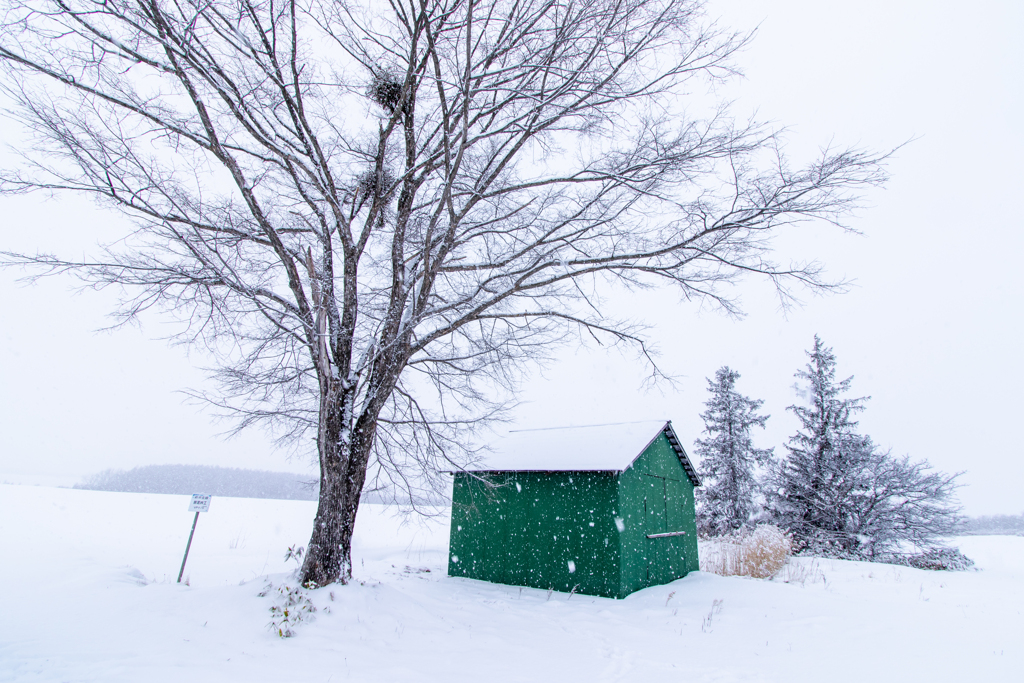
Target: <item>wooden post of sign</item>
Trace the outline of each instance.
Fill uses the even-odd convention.
[[[176,583],[181,583],[181,581],[188,555],[200,512],[205,512],[209,510],[210,503],[212,496],[204,494],[193,494],[188,511],[194,511],[195,515],[182,563]]]

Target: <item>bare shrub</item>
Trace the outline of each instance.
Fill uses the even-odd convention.
[[[785,564],[782,569],[773,579],[788,584],[797,584],[804,586],[809,583],[813,584],[819,582],[827,586],[827,578],[818,558],[805,558],[790,558]]]
[[[784,566],[791,552],[791,544],[787,535],[777,527],[772,525],[760,525],[755,530],[741,545],[740,564],[742,570],[741,574],[758,578],[768,578],[774,575]]]
[[[910,555],[902,559],[899,563],[916,568],[937,571],[965,571],[974,565],[974,561],[962,554],[958,548],[933,548],[917,554]]]
[[[791,551],[791,543],[787,535],[777,527],[770,525],[759,525],[753,530],[710,539],[706,541],[700,555],[700,570],[724,576],[749,576],[755,578],[769,578],[775,575],[786,563]]]

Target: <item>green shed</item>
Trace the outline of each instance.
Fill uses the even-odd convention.
[[[698,569],[694,490],[701,482],[669,422],[660,421],[516,431],[497,442],[477,469],[454,472],[453,500],[448,575],[502,583],[616,598],[622,598],[641,588],[668,583]]]

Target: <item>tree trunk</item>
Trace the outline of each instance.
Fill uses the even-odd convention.
[[[320,482],[319,502],[313,530],[307,549],[300,578],[303,585],[314,583],[319,586],[335,582],[346,583],[351,575],[351,540],[355,514],[354,510],[349,514],[348,509],[355,506],[350,505],[344,489],[344,476],[342,466],[322,468]]]
[[[318,508],[301,572],[300,581],[303,585],[313,584],[321,586],[337,582],[344,584],[351,580],[351,541],[376,424],[376,420],[359,419],[354,430],[348,432],[345,416],[353,396],[337,387],[333,387],[322,393],[318,434],[318,447],[321,473]]]

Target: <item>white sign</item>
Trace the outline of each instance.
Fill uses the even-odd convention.
[[[212,498],[212,495],[202,494],[193,494],[191,500],[189,508],[189,512],[208,512]]]

